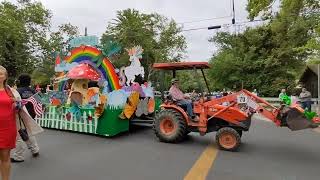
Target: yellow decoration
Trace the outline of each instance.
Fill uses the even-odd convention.
[[[99,104],[98,107],[95,107],[95,114],[93,114],[97,117],[100,117],[103,113],[104,112],[104,108],[105,104]]]
[[[107,96],[105,95],[100,94],[100,104],[106,104],[107,102]]]
[[[84,105],[88,103],[87,94],[88,88],[88,84],[89,80],[85,79],[77,79],[72,83],[71,90],[67,103],[68,104],[72,103],[71,102],[71,99],[76,98],[73,100],[76,100],[79,104],[80,105]]]
[[[128,99],[128,103],[124,106],[124,109],[122,113],[119,117],[123,119],[127,118],[128,119],[134,114],[136,109],[139,102],[139,92],[133,92]]]
[[[86,97],[88,102],[93,96],[94,96],[99,93],[99,88],[97,87],[90,87],[92,88],[88,88],[87,95]]]

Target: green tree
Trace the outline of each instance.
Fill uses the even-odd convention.
[[[54,75],[54,52],[61,52],[66,45],[67,40],[78,35],[78,28],[69,24],[63,24],[59,26],[59,30],[56,32],[50,32],[51,18],[52,17],[51,12],[47,9],[39,2],[31,2],[31,0],[20,0],[15,4],[6,1],[0,3],[0,63],[7,68],[9,75],[9,82],[12,82],[21,72],[28,73],[32,73],[35,83],[49,83],[50,78]]]
[[[301,47],[300,50],[303,51],[308,52],[310,56],[308,57],[312,60],[320,58],[320,0],[280,0],[281,8],[279,12],[272,14],[272,6],[276,0],[249,0],[248,4],[247,9],[249,13],[249,18],[252,19],[258,16],[262,13],[262,16],[267,19],[270,19],[279,23],[275,23],[275,25],[279,24],[282,25],[286,22],[287,26],[283,26],[283,28],[289,28],[290,26],[294,27],[296,26],[292,26],[292,22],[300,23],[300,29],[308,29],[308,35],[311,37],[305,46]],[[310,28],[306,28],[302,26],[310,26]],[[302,23],[305,21],[310,21],[307,23]],[[279,33],[279,37],[283,36]],[[296,32],[299,33],[299,31]]]
[[[46,38],[46,32],[48,31],[50,23],[49,23],[51,16],[49,10],[45,9],[40,2],[31,2],[28,0],[23,1],[18,1],[17,5],[7,2],[1,2],[0,5],[0,63],[6,67],[8,71],[9,75],[9,82],[12,82],[15,77],[21,72],[31,72],[33,68],[38,64],[40,54],[39,51]]]
[[[51,32],[49,38],[44,42],[42,47],[43,51],[42,58],[43,59],[34,70],[32,74],[33,79],[35,84],[49,84],[50,82],[50,78],[51,78],[55,75],[54,69],[55,63],[55,59],[58,54],[65,56],[66,54],[70,49],[68,46],[68,42],[73,38],[79,36],[79,31],[78,27],[73,25],[69,23],[65,24],[61,24],[56,32]]]
[[[146,79],[150,80],[154,72],[152,68],[152,63],[159,62],[178,61],[182,58],[186,48],[186,44],[185,37],[180,34],[181,30],[177,25],[176,22],[158,14],[145,14],[133,9],[127,9],[122,11],[118,11],[116,19],[108,25],[106,32],[103,35],[101,40],[102,44],[111,39],[116,40],[124,48],[129,48],[140,44],[144,50],[143,57],[141,61],[142,65],[145,67]],[[117,55],[113,57],[112,61],[117,67],[122,66],[127,66],[129,63],[129,57],[123,48],[122,51]]]
[[[313,38],[310,39],[304,48],[305,49],[310,52],[311,52],[311,55],[309,61],[314,63],[316,62],[320,63],[320,22],[318,22],[318,26],[317,26],[312,34],[313,34]],[[320,17],[320,14],[319,15]]]
[[[273,13],[272,10],[274,10],[272,7],[276,1],[277,0],[248,0],[247,9],[249,13],[249,18],[252,19],[261,15],[265,18],[268,19],[272,19],[274,15],[277,15],[277,13]],[[319,0],[280,0],[281,8],[282,10],[289,9],[295,9],[301,13],[308,14],[313,13],[317,11],[319,11],[320,5],[320,4]],[[303,5],[303,9],[299,8]],[[287,13],[284,11],[282,11],[282,13]],[[297,5],[301,6],[299,7],[295,6]]]
[[[243,82],[244,88],[251,90],[258,89],[262,95],[269,96],[276,96],[279,89],[284,88],[291,88],[295,87],[296,81],[304,67],[305,61],[308,60],[313,51],[306,50],[306,46],[314,37],[312,33],[316,29],[317,25],[316,21],[318,17],[313,15],[311,1],[290,0],[282,0],[281,8],[278,13],[274,14],[266,13],[265,18],[270,18],[264,25],[253,28],[249,28],[237,35],[228,33],[221,33],[209,40],[219,45],[219,51],[214,56],[211,61],[213,70],[209,73],[214,82],[216,87],[221,88],[241,88]],[[257,16],[260,12],[265,11],[270,9],[271,1],[253,1],[249,1],[248,8],[251,18]]]
[[[177,74],[177,78],[179,79],[179,83],[183,92],[191,92],[194,90],[197,92],[208,91],[205,84],[203,77],[199,69],[195,74],[194,70],[184,70],[182,71],[178,71]]]

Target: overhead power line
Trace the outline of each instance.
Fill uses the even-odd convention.
[[[229,24],[218,25],[206,27],[202,27],[196,28],[186,29],[182,30],[182,32],[191,31],[206,29],[209,30],[214,29],[218,29],[224,26],[236,25],[240,25],[256,22],[262,22],[267,20],[253,20],[251,21],[246,21],[238,22],[234,24],[230,23],[232,24],[229,23]]]
[[[230,0],[230,6],[231,10],[230,14],[226,16],[222,16],[218,17],[208,18],[196,20],[181,22],[176,23],[178,24],[187,24],[200,22],[207,21],[215,20],[219,19],[223,19],[233,17],[233,19],[235,19],[234,4],[234,0]]]
[[[231,15],[227,15],[229,16],[224,16],[211,18],[203,19],[195,20],[191,21],[179,22],[176,24],[187,24],[200,22],[214,20],[218,19],[222,19],[231,17]]]

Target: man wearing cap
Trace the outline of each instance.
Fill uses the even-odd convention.
[[[178,79],[175,79],[175,78],[171,80],[171,86],[169,90],[169,93],[174,100],[178,101],[182,106],[186,106],[187,108],[187,112],[190,117],[194,120],[195,120],[195,115],[193,113],[192,103],[189,99],[191,98],[187,96],[179,89]]]

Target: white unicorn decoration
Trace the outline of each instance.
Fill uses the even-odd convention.
[[[144,77],[144,70],[143,66],[141,66],[140,60],[142,57],[143,50],[141,46],[137,46],[130,49],[126,49],[130,57],[129,60],[131,62],[130,66],[125,67],[124,70],[125,75],[127,78],[126,84],[129,86],[130,86],[130,83],[133,83],[136,75],[141,75],[143,79]]]

